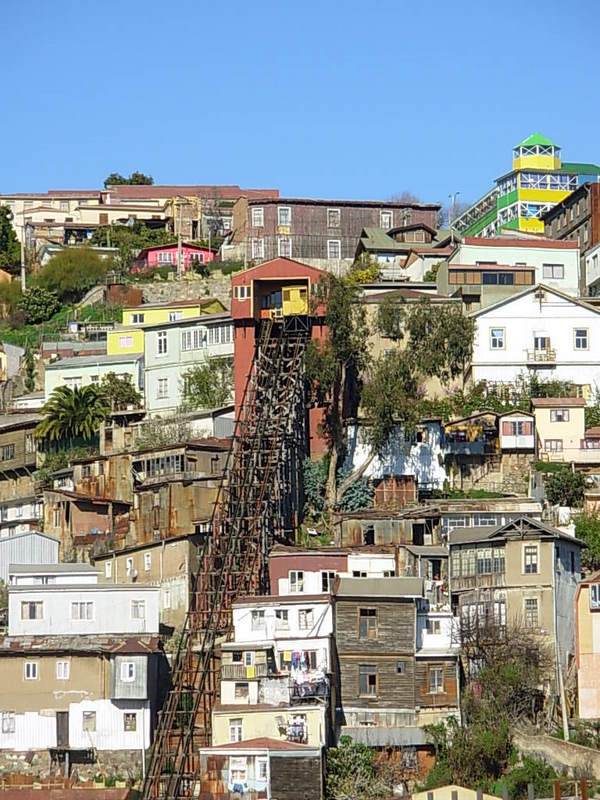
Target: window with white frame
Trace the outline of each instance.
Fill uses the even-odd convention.
[[[244,666],[250,666],[254,665],[254,652],[250,650],[244,652]]]
[[[255,631],[264,629],[265,625],[265,614],[264,610],[258,610],[254,609],[251,613],[251,630]]]
[[[159,356],[166,355],[168,352],[168,340],[166,331],[158,331],[157,336],[156,343],[157,341],[156,355]]]
[[[230,718],[229,721],[229,741],[233,743],[235,742],[239,742],[243,740],[243,722],[242,718]]]
[[[173,263],[174,259],[174,253],[170,251],[159,251],[157,255],[158,255],[158,260],[157,258],[159,264],[169,264]]]
[[[254,259],[264,258],[264,239],[260,238],[253,238],[251,241],[251,258]]]
[[[380,228],[387,230],[391,229],[392,225],[393,215],[391,210],[382,210],[380,213]]]
[[[560,264],[543,264],[543,278],[548,279],[564,279],[564,265]]]
[[[168,589],[164,589],[163,592],[163,609],[170,609],[171,607],[171,591]]]
[[[243,756],[229,756],[229,781],[232,785],[237,784],[245,784],[247,780],[247,757]]]
[[[538,627],[539,623],[538,598],[524,598],[524,622],[526,627],[531,627],[533,628]]]
[[[304,575],[303,571],[294,570],[289,572],[289,589],[290,593],[296,593],[304,591]]]
[[[123,714],[124,730],[126,732],[135,732],[137,729],[137,713],[133,712],[127,712]]]
[[[133,313],[132,316],[132,323],[135,324],[143,324],[145,320],[145,314],[143,313]]]
[[[183,319],[183,312],[181,311],[172,311],[168,313],[168,321],[171,322],[178,321],[182,319]]]
[[[157,381],[157,399],[167,399],[169,396],[169,382],[168,378],[159,378]]]
[[[71,620],[88,621],[93,620],[93,614],[94,606],[93,602],[87,601],[71,602]]]
[[[21,601],[21,620],[39,620],[43,619],[43,601]]]
[[[590,609],[596,609],[600,608],[600,584],[590,584],[589,591]]]
[[[133,346],[133,336],[129,335],[125,336],[120,336],[118,339],[118,348],[129,348]]]
[[[258,780],[262,781],[266,781],[268,778],[268,758],[262,757],[256,757],[256,772]]]
[[[252,227],[264,227],[264,207],[252,207],[251,213]]]
[[[544,439],[544,452],[562,452],[563,448],[563,441],[560,439]]]
[[[327,254],[328,259],[335,260],[341,260],[341,240],[328,240],[327,245]]]
[[[145,554],[144,552],[144,570],[148,572],[151,568],[152,564],[152,555],[150,552],[146,552]]]
[[[505,328],[490,328],[490,345],[491,349],[504,349],[505,343]]]
[[[562,409],[558,408],[556,409],[552,409],[550,413],[550,422],[569,422],[569,409]]]
[[[108,561],[106,562],[105,563],[105,578],[109,580],[112,576],[112,561]]]
[[[340,227],[341,219],[341,213],[340,209],[331,208],[327,210],[327,227],[334,228]]]
[[[305,630],[311,629],[314,624],[314,612],[312,608],[310,609],[300,609],[298,613],[299,617],[299,628]]]
[[[574,329],[574,342],[576,350],[589,350],[589,332],[587,328],[580,328],[578,329]]]
[[[70,676],[70,661],[60,660],[56,662],[56,676],[57,680],[68,680]]]
[[[96,732],[96,711],[83,711],[82,716],[82,731],[91,733]]]
[[[287,236],[278,236],[278,256],[283,257],[288,257],[288,258],[292,256],[292,242],[291,237]]]
[[[278,225],[283,226],[289,226],[291,223],[291,207],[279,206],[278,209]]]
[[[333,590],[333,585],[336,575],[335,571],[321,571],[321,581],[322,585],[321,588],[323,592],[328,593]]]
[[[523,552],[524,574],[538,574],[538,549],[537,545],[524,545]]]
[[[136,667],[135,662],[129,661],[121,661],[120,676],[122,682],[131,682],[135,681],[136,673]]]
[[[26,661],[24,667],[24,674],[25,680],[37,680],[39,676],[39,666],[37,661]]]
[[[275,612],[276,626],[276,630],[289,630],[289,614],[288,610],[284,609],[277,609]]]
[[[126,573],[128,577],[132,577],[134,572],[134,564],[133,557],[127,557],[126,560]]]
[[[131,618],[141,620],[145,619],[145,613],[146,607],[145,600],[133,600],[131,603]]]
[[[2,711],[2,734],[11,733],[15,733],[15,711]]]
[[[202,329],[196,327],[195,329],[182,331],[181,336],[181,347],[182,351],[186,351],[200,349],[203,345],[203,340]]]
[[[444,689],[443,681],[444,673],[443,666],[437,665],[431,665],[428,667],[429,677],[429,693],[443,693]]]

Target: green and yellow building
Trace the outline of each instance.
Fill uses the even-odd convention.
[[[452,222],[453,229],[462,236],[492,236],[503,230],[515,230],[544,234],[544,225],[541,216],[586,181],[598,181],[600,177],[600,167],[594,164],[562,161],[560,146],[541,134],[535,133],[513,148],[512,170],[496,180],[496,186]]]

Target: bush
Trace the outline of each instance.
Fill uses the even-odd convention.
[[[39,270],[34,279],[34,285],[55,293],[61,303],[70,304],[75,304],[81,300],[88,290],[105,281],[107,271],[114,269],[114,262],[110,259],[104,259],[90,248],[84,247],[66,248],[53,256],[47,264]]]
[[[242,262],[211,262],[211,268],[214,263],[215,265],[214,269],[220,269],[223,275],[230,275],[243,269],[245,264]]]
[[[557,776],[554,768],[542,760],[530,757],[524,757],[523,763],[513,768],[497,785],[500,794],[503,783],[507,788],[509,797],[513,800],[523,800],[528,797],[528,784],[532,784],[534,788],[534,797],[552,797],[552,782]]]
[[[585,487],[585,478],[582,472],[574,472],[568,467],[564,467],[556,472],[548,474],[545,481],[545,491],[546,497],[551,504],[572,507],[579,507],[582,503]]]
[[[37,324],[48,321],[60,308],[60,304],[56,295],[53,291],[49,291],[39,286],[34,286],[25,290],[17,304],[17,308],[25,314],[25,321],[29,324]]]

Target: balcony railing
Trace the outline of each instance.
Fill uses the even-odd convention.
[[[485,440],[483,439],[472,441],[453,441],[447,438],[445,445],[445,449],[450,453],[454,455],[483,455],[485,451]]]
[[[527,363],[552,363],[556,362],[556,351],[553,347],[549,349],[541,350],[535,349],[526,351],[526,357]]]
[[[221,667],[221,678],[224,680],[235,680],[244,681],[250,678],[260,678],[268,676],[268,664],[259,664],[247,666],[243,664],[235,663],[237,664],[223,664]]]
[[[559,451],[548,451],[540,450],[538,454],[540,461],[558,463],[593,464],[600,464],[600,449],[596,448],[569,448]]]

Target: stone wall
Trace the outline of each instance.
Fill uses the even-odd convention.
[[[544,735],[534,735],[521,732],[516,732],[513,737],[514,743],[522,754],[544,759],[559,772],[566,766],[574,770],[590,772],[595,779],[600,779],[600,751]]]
[[[190,300],[205,297],[215,297],[221,301],[227,309],[231,309],[231,276],[216,272],[211,274],[206,278],[202,278],[196,275],[187,275],[180,280],[155,281],[146,283],[140,283],[139,287],[143,290],[143,303],[164,303],[179,300]]]
[[[114,751],[96,751],[96,760],[92,763],[81,763],[75,760],[71,763],[70,776],[74,783],[83,782],[91,783],[98,774],[112,779],[119,776],[131,782],[139,781],[142,773],[142,756],[139,750],[116,750]],[[0,751],[0,783],[4,781],[14,784],[20,781],[25,784],[35,781],[46,781],[53,776],[64,776],[64,764],[51,764],[49,750],[21,752]]]

